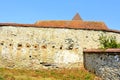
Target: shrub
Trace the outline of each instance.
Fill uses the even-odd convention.
[[[101,48],[105,49],[110,48],[120,48],[120,43],[117,43],[116,37],[114,36],[108,36],[100,35],[99,39],[101,47]]]
[[[117,47],[120,48],[120,43],[118,43]]]
[[[5,80],[1,77],[0,75],[0,80]]]

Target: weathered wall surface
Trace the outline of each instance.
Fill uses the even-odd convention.
[[[120,80],[120,52],[115,52],[117,53],[113,52],[85,52],[84,55],[84,64],[86,69],[94,73],[99,76],[104,80]]]
[[[4,27],[0,27],[0,67],[20,68],[26,68],[35,69],[53,67],[57,68],[61,67],[65,67],[69,68],[74,67],[80,67],[81,64],[82,66],[83,60],[83,49],[99,48],[99,35],[103,34],[116,36],[119,43],[120,41],[120,34],[116,33],[99,31],[89,30],[71,29],[50,28],[44,28],[26,27],[18,27],[6,26],[2,26]]]

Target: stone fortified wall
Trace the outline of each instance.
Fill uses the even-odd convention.
[[[120,80],[120,49],[110,49],[106,50],[84,50],[84,65],[86,69],[94,73],[98,76],[99,76],[104,80]]]
[[[95,30],[90,30],[76,29],[58,28],[42,28],[32,27],[27,27],[5,26],[1,26],[0,29],[0,67],[17,68],[35,69],[46,68],[67,68],[78,67],[83,66],[83,49],[86,49],[97,48],[101,45],[99,45],[99,40],[98,40],[100,35],[103,34],[109,35],[116,36],[118,42],[120,42],[120,35],[119,33],[103,31]]]

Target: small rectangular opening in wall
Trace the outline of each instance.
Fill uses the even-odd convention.
[[[55,48],[55,46],[52,46],[52,48]]]
[[[26,45],[27,48],[30,48],[31,46],[28,42]]]
[[[22,47],[22,44],[18,44],[18,47]]]
[[[63,45],[60,45],[59,49],[62,50],[63,49]]]
[[[9,46],[13,46],[13,44],[9,44]]]
[[[0,43],[2,45],[4,45],[4,43]]]
[[[35,43],[34,48],[39,48],[39,46],[40,45],[36,44]]]
[[[33,56],[29,55],[29,59],[30,58]]]
[[[42,49],[46,49],[47,47],[47,45],[45,45],[41,46]]]
[[[61,45],[60,50],[62,50],[62,46]]]

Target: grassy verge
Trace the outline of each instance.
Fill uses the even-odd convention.
[[[0,68],[0,80],[94,80],[95,77],[96,76],[90,73],[84,69],[68,69],[52,70],[24,70],[14,69],[10,69]]]

